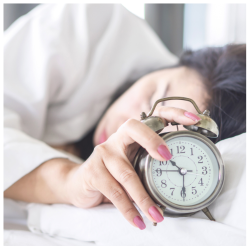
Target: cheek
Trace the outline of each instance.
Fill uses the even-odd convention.
[[[148,113],[150,109],[149,102],[150,104],[150,99],[154,91],[155,85],[152,83],[141,82],[134,85],[115,101],[107,111],[99,123],[96,132],[96,138],[99,138],[102,131],[105,129],[108,137],[112,134],[115,133],[120,126],[129,119],[132,118],[140,121],[140,115],[142,111]]]
[[[158,84],[156,89],[153,92],[152,90],[152,94],[150,100],[150,106],[152,107],[157,100],[162,98],[166,97],[167,93],[166,90],[167,92],[167,84],[165,83],[163,84]],[[158,105],[162,105],[160,102]]]
[[[127,92],[118,100],[116,104],[114,104],[114,111],[120,115],[126,117],[126,119],[132,118],[139,119],[140,117],[140,113],[144,111],[144,112],[148,112],[149,106],[150,97],[147,91],[143,90],[145,89],[141,87],[136,87],[131,89]]]

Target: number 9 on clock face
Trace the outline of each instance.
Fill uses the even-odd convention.
[[[196,205],[206,200],[214,191],[220,178],[219,164],[213,151],[210,146],[198,138],[200,137],[186,136],[184,134],[181,136],[169,137],[166,141],[173,157],[168,161],[159,161],[152,158],[148,174],[153,184],[155,191],[162,200],[181,206],[191,206]]]

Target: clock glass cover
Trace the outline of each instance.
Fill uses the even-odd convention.
[[[211,149],[206,144],[195,138],[187,136],[180,136],[169,140],[166,142],[173,156],[171,160],[167,161],[159,161],[152,158],[151,167],[151,177],[158,193],[172,203],[183,206],[189,206],[196,205],[204,201],[212,194],[216,187],[220,177],[219,174],[219,165],[215,156]]]

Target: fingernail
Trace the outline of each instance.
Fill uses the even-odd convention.
[[[143,230],[147,227],[146,226],[145,224],[139,216],[136,216],[133,221],[137,227],[141,230]]]
[[[107,135],[105,130],[104,130],[101,135],[99,140],[99,144],[100,144],[106,141],[107,139]]]
[[[157,150],[160,155],[167,160],[170,160],[172,157],[171,153],[169,151],[165,145],[160,145]]]
[[[148,211],[149,213],[153,218],[156,222],[161,222],[165,219],[164,218],[161,214],[156,207],[152,206],[151,206]]]
[[[201,120],[201,118],[194,114],[189,112],[184,112],[184,115],[189,118],[192,119],[192,120],[197,122]]]

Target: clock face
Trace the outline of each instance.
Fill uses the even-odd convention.
[[[206,144],[195,138],[187,136],[180,136],[166,141],[173,157],[168,161],[159,161],[152,158],[151,169],[152,179],[155,187],[162,196],[169,201],[175,204],[185,206],[190,206],[198,204],[207,199],[213,192],[216,187],[219,180],[219,165],[213,152]]]

